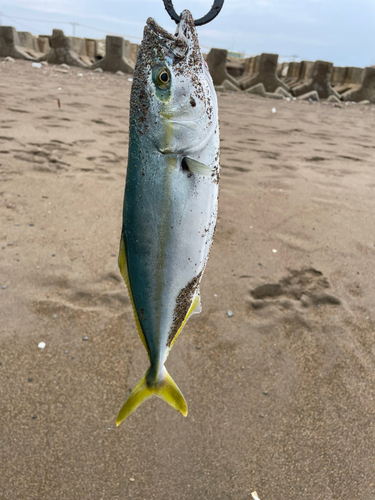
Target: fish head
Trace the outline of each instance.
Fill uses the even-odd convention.
[[[192,15],[188,10],[184,10],[174,36],[162,28],[151,18],[148,19],[144,31],[144,35],[139,51],[133,79],[131,106],[131,125],[148,138],[161,154],[183,155],[198,152],[203,149],[217,128],[218,119],[216,94],[208,68],[201,53],[196,29]]]

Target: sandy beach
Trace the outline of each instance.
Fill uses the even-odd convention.
[[[190,413],[185,419],[156,397],[148,401],[117,429],[115,422],[120,407],[148,367],[147,354],[136,333],[130,302],[117,267],[117,260],[127,159],[130,82],[127,77],[71,68],[66,74],[53,67],[33,68],[29,62],[0,63],[0,498],[6,500],[130,500],[248,500],[255,490],[261,500],[375,500],[375,180],[375,105],[329,104],[266,99],[242,93],[219,93],[221,144],[221,189],[216,237],[201,288],[203,312],[192,317],[174,345],[166,366],[186,398]]]

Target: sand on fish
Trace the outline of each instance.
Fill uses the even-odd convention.
[[[136,334],[130,302],[116,266],[127,158],[130,81],[125,77],[73,69],[64,74],[52,67],[32,68],[29,62],[0,63],[0,497],[4,499],[123,499],[246,500],[256,490],[260,499],[375,499],[375,291],[375,149],[374,140],[375,106],[273,101],[239,93],[219,94],[221,133],[221,193],[216,237],[201,288],[203,312],[191,318],[170,354],[166,366],[188,401],[189,414],[186,419],[155,397],[147,402],[117,429],[114,421],[124,400],[148,367],[147,355]]]

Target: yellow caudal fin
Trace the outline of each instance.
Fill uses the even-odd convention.
[[[187,416],[188,411],[186,402],[181,392],[165,368],[164,366],[158,375],[157,380],[153,383],[148,382],[147,379],[150,369],[149,369],[130,395],[121,409],[117,418],[116,423],[117,426],[133,412],[145,401],[154,395],[162,399],[176,410],[182,413],[183,416]]]

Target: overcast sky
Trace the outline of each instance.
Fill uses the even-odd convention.
[[[210,24],[198,29],[201,45],[209,47],[219,47],[254,55],[264,52],[278,53],[282,57],[296,55],[299,59],[310,60],[321,59],[331,61],[338,66],[363,66],[375,65],[375,0],[225,0],[224,6],[219,16]],[[166,29],[174,31],[174,24],[165,12],[162,0],[0,0],[1,24],[14,26],[18,31],[29,31],[35,34],[50,34],[53,28],[62,28],[68,36],[73,34],[73,28],[68,22],[74,22],[80,25],[75,28],[77,36],[96,38],[105,38],[105,32],[119,34],[129,37],[141,37],[145,20],[150,16]],[[195,18],[201,17],[209,10],[213,0],[174,0],[175,9],[178,13],[185,8],[190,9]]]

